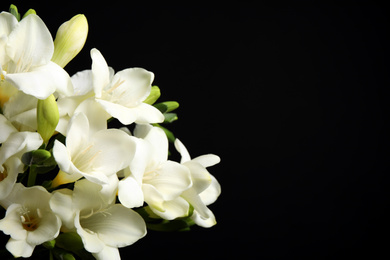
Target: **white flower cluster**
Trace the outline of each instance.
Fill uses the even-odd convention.
[[[85,16],[79,14],[59,27],[55,42],[43,21],[31,9],[21,20],[15,8],[13,13],[5,12],[0,13],[0,204],[6,210],[5,215],[0,221],[0,230],[10,237],[5,248],[16,257],[31,257],[36,246],[44,244],[56,258],[63,259],[63,254],[73,253],[64,244],[76,245],[79,238],[84,249],[98,259],[120,259],[118,248],[130,245],[146,235],[147,228],[162,229],[185,223],[184,227],[196,224],[203,227],[210,227],[216,224],[215,217],[207,206],[216,200],[221,192],[219,182],[205,169],[220,162],[219,156],[208,154],[192,159],[184,145],[178,139],[172,140],[176,149],[181,155],[180,163],[168,159],[168,138],[164,128],[159,126],[170,114],[169,103],[153,104],[159,96],[159,89],[151,86],[155,74],[141,68],[131,68],[116,72],[108,66],[102,54],[96,48],[90,51],[92,62],[91,69],[79,72],[71,77],[63,68],[82,48],[87,37],[88,25]],[[134,125],[132,133],[126,128],[107,128],[107,119],[116,118],[123,126]],[[37,176],[45,181],[38,181]]]

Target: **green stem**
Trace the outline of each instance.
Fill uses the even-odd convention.
[[[35,185],[35,183],[37,175],[36,167],[35,165],[31,165],[29,170],[29,174],[28,179],[27,186],[30,187]]]

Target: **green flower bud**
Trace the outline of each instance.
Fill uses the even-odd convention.
[[[52,61],[59,65],[59,66],[64,67],[79,53],[85,44],[88,32],[88,24],[87,20],[85,16],[81,14],[75,16],[68,21],[62,24],[59,28],[57,32],[56,37],[54,41],[54,53],[52,59]]]
[[[161,94],[160,90],[158,86],[152,86],[151,91],[149,95],[143,102],[150,105],[154,104],[161,95]]]
[[[46,144],[49,140],[55,131],[55,129],[59,121],[59,113],[57,104],[54,96],[52,95],[47,98],[48,99],[42,100],[38,100],[37,110],[37,114],[38,132],[41,136]]]

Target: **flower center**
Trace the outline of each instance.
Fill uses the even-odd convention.
[[[74,165],[81,171],[87,171],[92,168],[93,163],[97,157],[101,152],[102,151],[96,151],[93,149],[93,145],[91,144],[81,151],[75,155],[72,159]]]
[[[7,169],[4,165],[4,171],[2,172],[0,172],[0,182],[4,180],[8,175]]]
[[[21,222],[24,229],[28,231],[33,231],[37,229],[41,220],[42,216],[41,212],[39,208],[34,211],[30,211],[30,210],[23,207],[20,214]]]

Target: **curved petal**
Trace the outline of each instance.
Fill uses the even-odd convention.
[[[184,166],[178,163],[171,161],[167,161],[159,166],[160,167],[153,172],[146,174],[143,179],[144,183],[154,186],[162,195],[165,201],[171,200],[181,195],[180,194],[184,191],[191,187],[192,183],[189,170]]]
[[[3,143],[10,135],[11,134],[17,131],[13,125],[11,123],[4,115],[0,114],[0,129],[1,127],[0,136],[0,143]]]
[[[118,129],[108,129],[106,130],[102,130],[98,132],[92,137],[91,142],[94,144],[92,149],[96,152],[96,158],[94,162],[94,170],[104,172],[107,176],[115,174],[120,170],[128,166],[133,158],[136,150],[136,145],[132,137],[122,131]]]
[[[94,214],[83,222],[83,226],[98,234],[98,236],[106,245],[114,247],[122,247],[130,245],[134,243],[146,235],[146,226],[144,220],[138,213],[119,204],[116,204],[104,210]]]
[[[18,132],[12,134],[2,145],[0,149],[0,165],[2,165],[7,159],[16,154],[38,149],[43,142],[42,138],[38,133],[26,132]]]
[[[62,222],[63,227],[65,227],[68,231],[73,229],[74,227],[74,223],[75,213],[72,206],[72,190],[66,189],[61,189],[54,192],[53,193],[51,198],[49,202],[50,203],[50,207],[53,211],[53,212],[59,216]]]
[[[32,245],[26,242],[26,240],[17,240],[10,238],[7,244],[6,245],[6,249],[15,257],[22,257],[27,258],[31,256],[35,247],[35,245]]]
[[[197,225],[208,228],[216,224],[215,216],[214,216],[213,212],[209,209],[207,207],[201,199],[200,197],[194,189],[190,189],[186,191],[185,191],[182,196],[194,207],[194,212],[191,218]]]
[[[214,176],[210,175],[212,180],[212,181],[209,187],[201,193],[199,195],[202,200],[205,204],[205,205],[209,205],[215,202],[221,193],[221,187],[220,185]]]
[[[163,114],[156,108],[155,107],[145,103],[141,103],[140,105],[131,109],[134,114],[136,114],[136,118],[138,118],[134,121],[138,124],[157,123],[162,123],[165,119]]]
[[[3,166],[0,165],[0,172],[5,170],[6,172],[6,177],[2,180],[0,182],[0,200],[6,198],[11,192],[17,179],[18,175],[18,174],[23,172],[23,164],[18,157],[11,157],[5,162]]]
[[[50,62],[45,65],[37,67],[29,71],[20,73],[15,73],[13,74],[9,73],[5,75],[5,80],[9,82],[13,85],[18,89],[29,95],[31,95],[39,99],[45,99],[56,91],[61,94],[68,96],[72,94],[73,90],[69,76],[63,69],[53,62]]]
[[[215,165],[219,163],[221,160],[219,156],[212,154],[206,154],[208,155],[204,155],[194,158],[193,160],[194,162],[198,162],[200,164],[204,167],[210,167]]]
[[[105,111],[113,117],[118,119],[122,124],[127,125],[128,125],[136,121],[137,117],[136,113],[134,113],[132,109],[126,107],[119,104],[114,103],[104,100],[100,99],[96,99],[96,103],[97,102],[102,106]]]
[[[190,155],[187,149],[181,141],[177,138],[176,137],[174,144],[174,145],[176,149],[180,154],[181,155],[181,159],[180,163],[184,163],[191,160],[191,159]]]
[[[157,215],[164,219],[171,220],[181,217],[184,217],[188,215],[189,211],[189,204],[185,199],[181,197],[177,197],[176,199],[169,201],[165,201],[163,204],[162,210],[161,211],[156,208],[152,206],[150,207],[153,212]]]
[[[28,71],[28,68],[45,65],[51,60],[54,50],[54,44],[50,32],[42,20],[36,14],[30,14],[19,22],[9,36],[8,42],[6,48],[8,56],[13,60],[16,65],[16,72],[23,72]]]
[[[81,224],[81,221],[85,220],[80,218],[80,212],[78,211],[75,218],[74,224],[76,228],[78,234],[81,238],[83,242],[85,248],[88,252],[95,253],[102,251],[105,246],[105,244],[101,241],[96,233],[86,227],[82,227],[84,226]]]
[[[140,105],[148,96],[151,90],[151,84],[154,78],[154,74],[153,73],[141,68],[130,68],[117,72],[114,76],[112,80],[112,86],[106,91],[110,93],[112,98],[118,101],[116,102],[127,107],[134,107]]]
[[[208,186],[209,187],[212,181],[211,176],[204,166],[198,163],[193,161],[189,161],[183,164],[184,165],[190,170],[191,174],[191,179],[193,183],[192,187],[196,192],[198,194],[205,190]]]
[[[8,62],[9,58],[6,54],[5,49],[6,43],[8,39],[8,36],[12,31],[18,23],[17,18],[16,20],[15,16],[10,13],[6,12],[1,12],[0,15],[0,64],[4,64]]]
[[[100,252],[91,254],[98,260],[104,260],[108,259],[113,260],[121,260],[121,259],[118,248],[109,246],[105,246]]]
[[[100,98],[101,97],[103,88],[107,86],[109,84],[110,80],[110,74],[109,69],[107,63],[104,58],[100,51],[95,48],[91,49],[90,53],[92,60],[92,77],[93,87],[96,97]]]
[[[0,230],[2,230],[5,234],[10,235],[14,239],[21,240],[25,240],[27,237],[27,231],[22,227],[21,222],[20,212],[22,209],[22,205],[18,204],[13,204],[8,207],[8,208],[6,212],[6,216],[2,219],[0,221]]]
[[[68,127],[66,137],[66,146],[69,151],[70,156],[76,155],[83,147],[81,146],[84,146],[89,143],[89,122],[85,114],[81,113],[76,113],[71,119],[68,125]]]
[[[77,96],[81,96],[93,91],[92,72],[92,70],[86,70],[78,72],[71,77],[72,84],[74,89],[74,95]]]
[[[118,197],[122,205],[128,208],[130,208],[139,207],[143,205],[144,201],[144,196],[142,190],[142,189],[138,183],[135,179],[131,177],[127,177],[119,182],[118,191]]]
[[[37,229],[28,233],[26,241],[30,244],[33,245],[39,245],[47,241],[48,241],[52,240],[58,236],[61,225],[61,221],[59,217],[56,215],[50,210],[45,210],[47,211],[42,211],[42,217],[40,220],[39,225]]]

